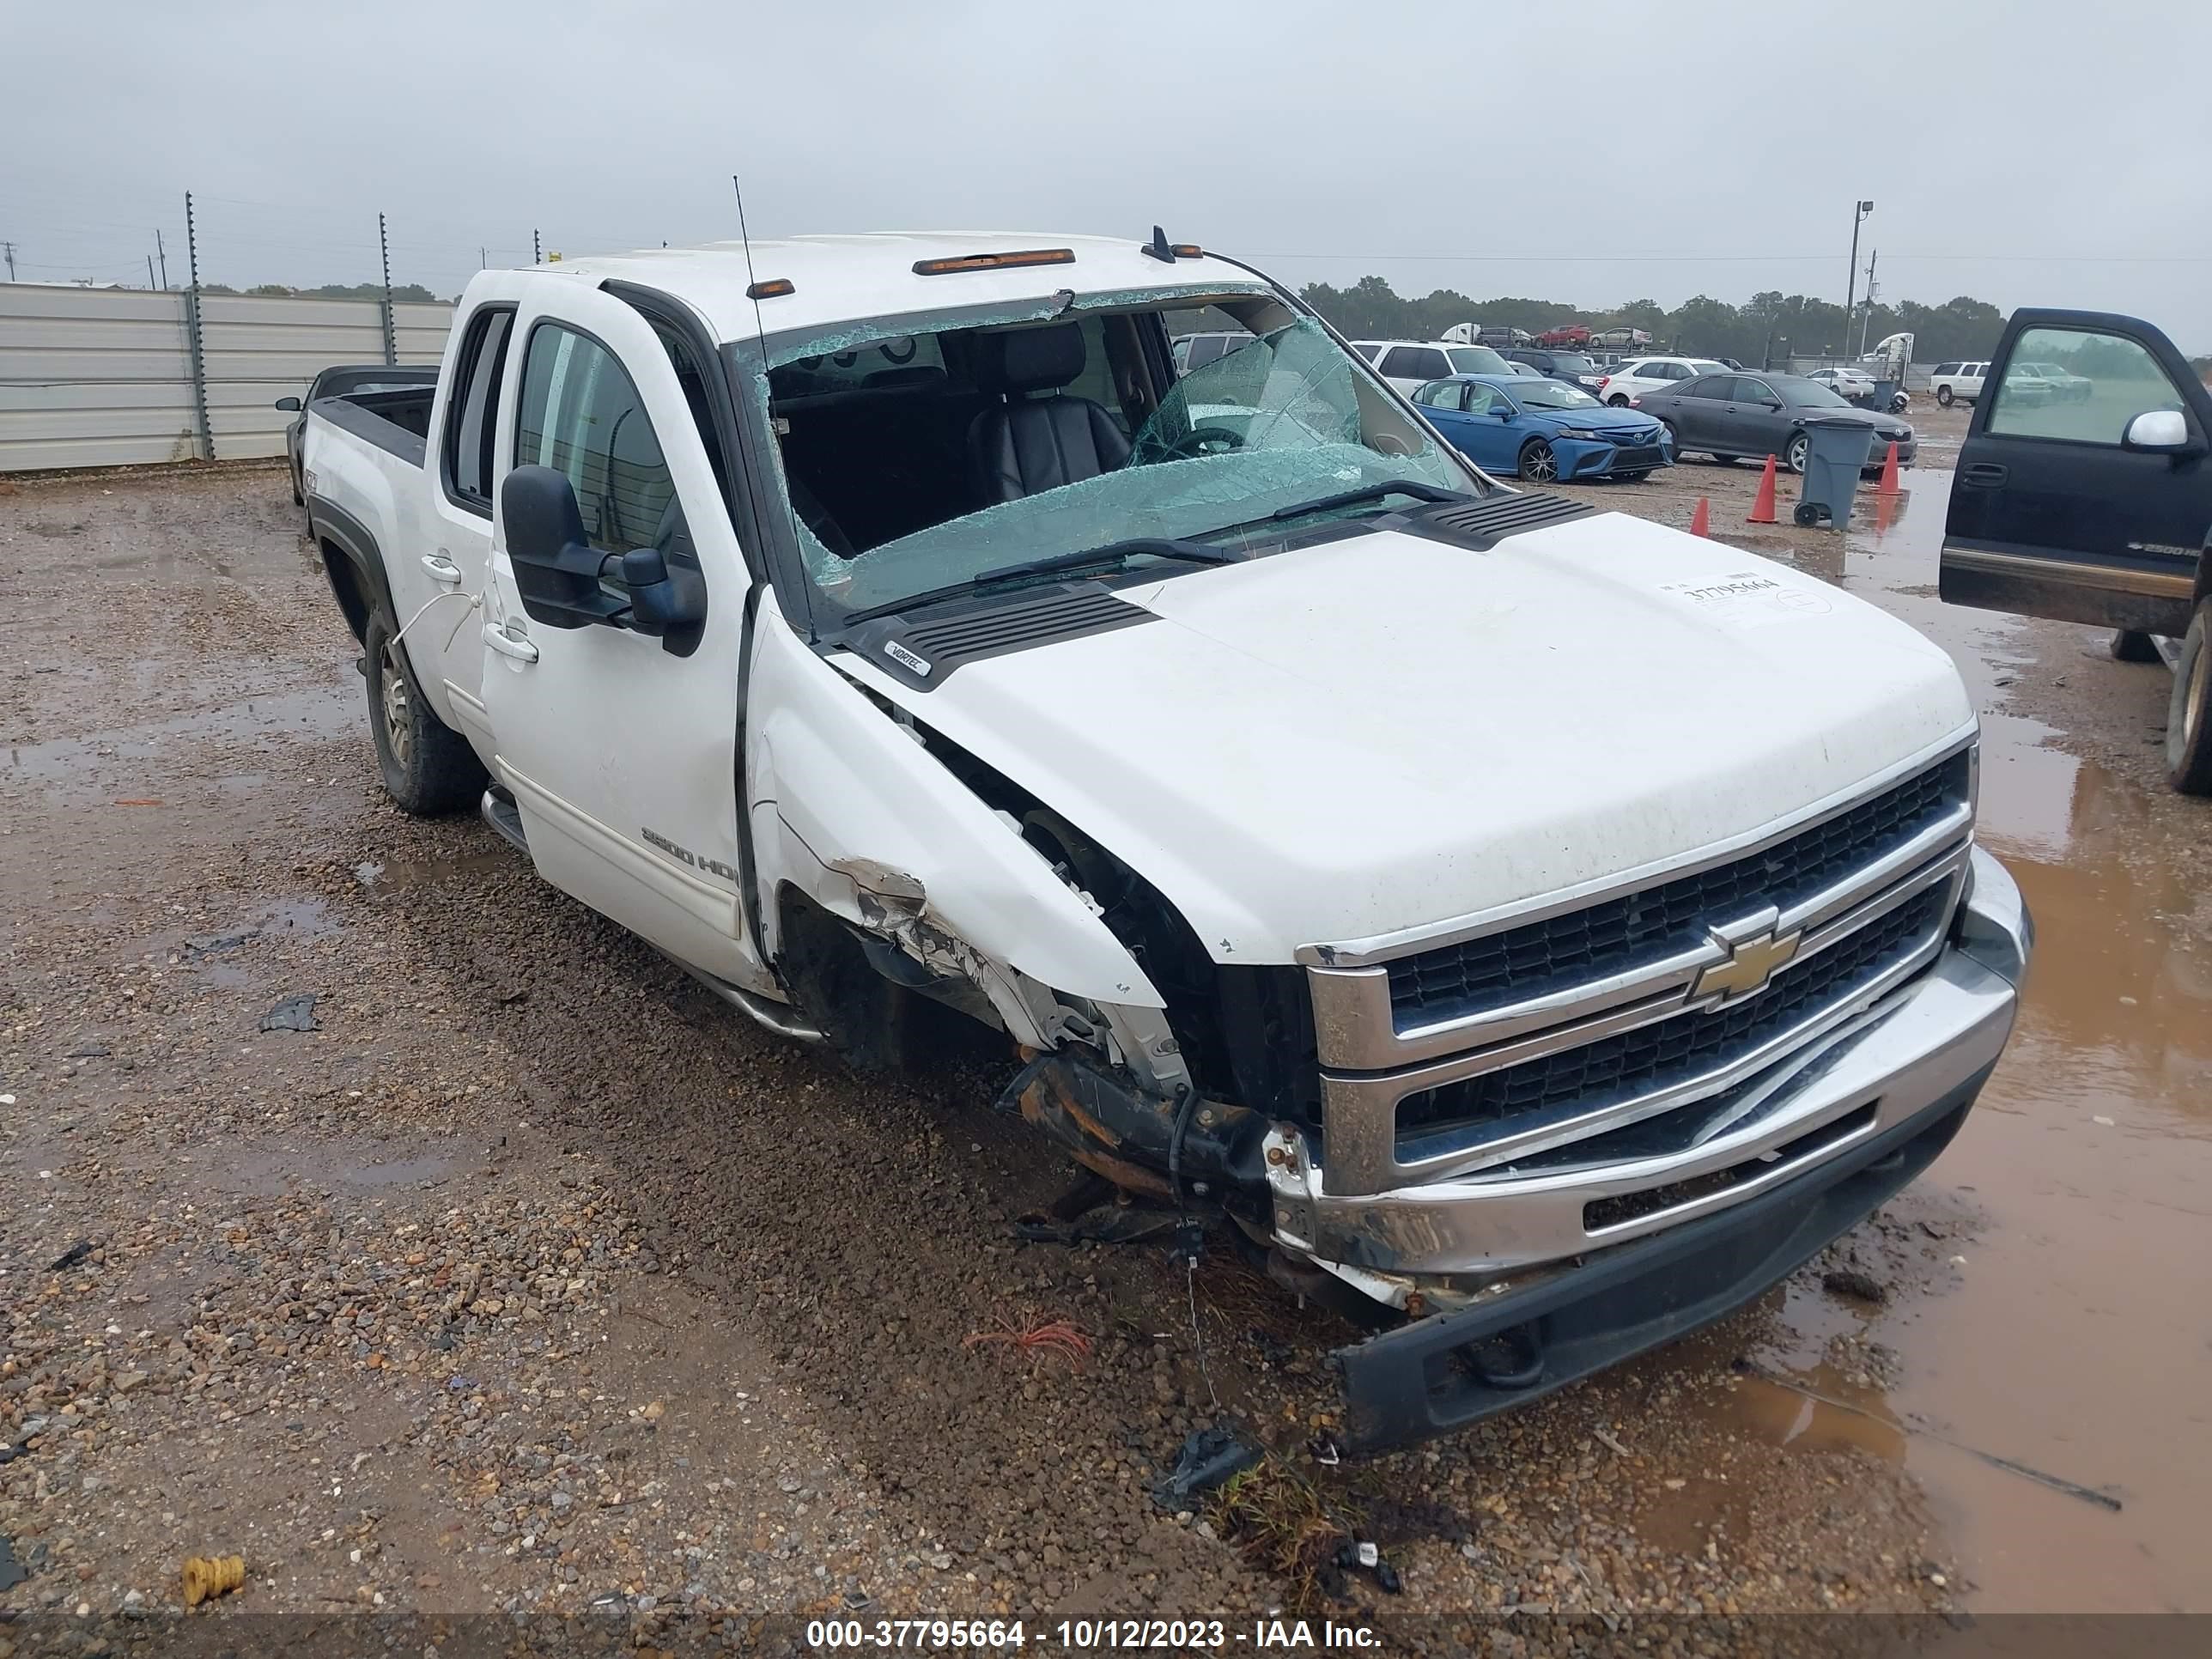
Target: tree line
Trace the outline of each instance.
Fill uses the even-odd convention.
[[[241,289],[222,283],[203,283],[203,291],[207,294],[283,298],[316,298],[382,301],[385,291],[380,283],[325,284],[313,288],[299,288],[276,283],[260,283]],[[441,297],[418,283],[393,284],[390,294],[394,301],[443,303]]]
[[[1424,298],[1401,297],[1382,276],[1370,276],[1345,289],[1315,283],[1300,290],[1304,298],[1348,337],[1430,340],[1459,322],[1519,328],[1534,335],[1562,325],[1580,323],[1595,331],[1621,325],[1644,330],[1657,343],[1686,354],[1760,363],[1785,356],[1848,356],[1858,352],[1863,316],[1867,345],[1899,331],[1914,333],[1917,361],[1988,358],[1998,343],[2006,314],[1987,302],[1961,295],[1936,307],[1906,301],[1856,307],[1850,319],[1840,303],[1777,290],[1759,292],[1741,307],[1700,294],[1670,310],[1647,298],[1600,310],[1517,296],[1477,301],[1451,289],[1438,289]]]

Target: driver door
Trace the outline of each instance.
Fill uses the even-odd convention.
[[[504,498],[494,515],[482,691],[494,738],[495,773],[515,797],[536,869],[550,882],[688,964],[757,990],[767,983],[740,904],[737,760],[742,612],[750,575],[718,475],[720,439],[696,416],[664,337],[627,301],[581,283],[535,283],[514,323],[497,444],[501,483],[516,465],[548,466],[568,479],[590,551],[607,557],[587,611],[607,613],[584,623],[518,588]],[[704,581],[706,616],[696,635],[654,637],[629,624],[619,555],[657,547],[672,570],[688,566]]]

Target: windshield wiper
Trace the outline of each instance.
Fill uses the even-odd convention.
[[[1440,504],[1474,500],[1470,494],[1430,484],[1419,480],[1398,479],[1347,490],[1287,506],[1258,519],[1239,521],[1205,533],[1219,536],[1255,525],[1285,521],[1334,509],[1402,495],[1428,503]]]
[[[1218,565],[1242,562],[1252,556],[1246,551],[1228,550],[1202,542],[1161,537],[1139,537],[1043,558],[995,568],[959,582],[926,590],[844,616],[841,626],[849,626],[1000,586],[1054,574],[1103,568],[1118,569],[1133,555],[1146,554],[1194,563]]]
[[[1050,574],[1089,569],[1099,567],[1118,568],[1133,555],[1146,554],[1191,562],[1215,565],[1242,562],[1251,556],[1248,552],[1224,549],[1207,543],[1162,537],[1138,537],[1096,547],[987,570],[971,580],[971,586],[981,588]]]

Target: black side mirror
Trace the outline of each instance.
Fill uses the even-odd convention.
[[[630,596],[629,626],[639,633],[660,639],[671,654],[687,655],[698,644],[707,615],[707,587],[700,570],[684,562],[672,566],[657,546],[631,550],[622,556],[623,579]]]
[[[274,406],[276,410],[287,412],[299,412],[302,407],[301,400],[297,396],[287,396],[276,400]]]
[[[627,602],[603,588],[599,577],[607,556],[589,545],[574,489],[565,475],[546,466],[530,465],[513,468],[501,484],[501,502],[506,542],[521,602],[529,617],[552,628],[575,629],[599,623],[617,625]]]

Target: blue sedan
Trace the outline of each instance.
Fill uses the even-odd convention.
[[[1413,395],[1444,437],[1470,461],[1494,474],[1514,474],[1528,482],[1578,481],[1599,477],[1640,480],[1655,468],[1674,465],[1674,455],[1665,428],[1658,421],[1633,409],[1608,407],[1582,389],[1553,379],[1462,374],[1427,383]]]

